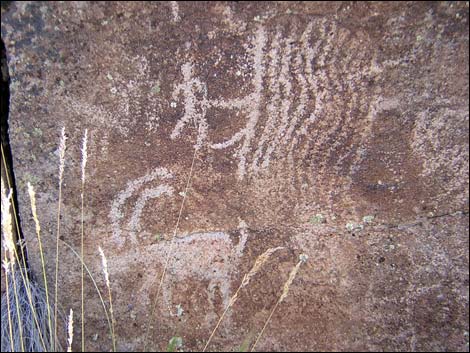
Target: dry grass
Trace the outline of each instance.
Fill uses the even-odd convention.
[[[68,337],[68,341],[67,339],[68,345],[67,352],[72,352],[73,334],[73,309],[70,309],[70,313],[69,314],[67,327]]]
[[[61,206],[62,196],[62,192],[63,176],[65,165],[65,160],[66,142],[67,138],[65,132],[65,127],[63,127],[61,131],[61,136],[59,146],[59,196],[58,203],[57,220],[56,243],[56,253],[55,270],[54,303],[54,330],[55,344],[58,344],[57,339],[57,327],[58,305],[58,284],[59,262],[59,249],[60,227]]]
[[[91,280],[100,299],[109,328],[112,344],[112,350],[116,351],[115,317],[113,307],[113,300],[107,259],[101,246],[98,250],[100,256],[109,303],[107,306],[95,279],[84,261],[84,249],[85,227],[84,220],[87,153],[88,131],[85,131],[81,151],[82,155],[81,174],[81,223],[80,248],[79,253],[70,245],[60,239],[60,223],[62,196],[62,187],[65,162],[66,138],[65,129],[62,129],[59,147],[59,168],[58,179],[59,196],[57,216],[55,266],[54,303],[49,302],[49,291],[41,236],[41,229],[36,207],[36,198],[33,186],[28,184],[32,215],[35,225],[41,263],[43,289],[28,275],[22,244],[15,244],[13,226],[17,219],[16,213],[4,212],[13,208],[11,191],[7,192],[2,178],[2,221],[4,254],[3,266],[6,277],[6,291],[2,298],[2,325],[1,329],[2,337],[1,347],[3,351],[61,351],[58,320],[59,312],[58,276],[59,272],[59,244],[61,243],[71,251],[81,263],[81,310],[80,314],[81,342],[81,351],[85,351],[85,313],[84,280],[86,272]],[[250,271],[244,275],[240,285],[224,310],[205,345],[203,352],[207,349],[228,311],[233,308],[238,299],[240,293],[262,269],[271,256],[283,247],[278,247],[267,250],[257,258]],[[300,267],[305,260],[303,257],[292,270],[280,296],[264,325],[252,348],[252,352],[262,336],[279,304],[285,299]],[[67,344],[67,351],[72,351],[74,328],[73,310],[71,308],[69,317],[61,332]],[[149,317],[153,319],[157,301],[167,271],[171,265],[172,241],[168,253]],[[197,153],[196,148],[174,232],[173,240],[177,233],[181,216],[191,183],[192,174]],[[146,329],[143,350],[147,347],[150,321]],[[21,255],[17,252],[21,248]]]
[[[44,289],[37,284],[28,272],[23,247],[27,245],[24,241],[15,242],[14,222],[17,226],[17,235],[19,230],[16,211],[12,202],[12,189],[7,194],[3,176],[1,180],[2,220],[2,245],[4,249],[5,258],[2,262],[5,278],[5,292],[2,298],[1,335],[1,345],[2,351],[18,351],[43,352],[62,351],[62,347],[58,338],[58,296],[57,292],[59,264],[58,241],[62,242],[81,261],[82,269],[86,270],[93,283],[103,306],[106,319],[112,332],[112,327],[104,300],[94,278],[83,260],[83,251],[80,256],[70,245],[59,239],[60,231],[60,215],[61,191],[65,162],[65,129],[62,129],[59,150],[59,203],[57,221],[56,248],[55,287],[56,285],[54,308],[50,305],[48,283],[46,273],[45,260],[42,243],[40,222],[37,213],[35,192],[33,186],[28,183],[28,191],[31,203],[31,210],[35,226],[40,258]],[[86,157],[86,132],[82,152],[84,156],[82,163],[82,192],[84,194]],[[73,324],[69,319],[68,330],[68,338],[73,334]],[[2,145],[2,163],[7,171],[4,151]],[[83,225],[83,207],[82,209],[82,227]],[[110,293],[109,280],[107,284]],[[7,180],[9,188],[11,183]]]
[[[85,188],[86,172],[86,167],[88,156],[87,149],[88,135],[88,131],[86,128],[84,135],[82,144],[81,155],[82,159],[81,168],[81,237],[80,241],[81,273],[81,349],[84,353],[85,349],[85,315],[84,310],[85,306],[84,297],[84,267],[83,263],[84,257],[84,201]]]
[[[50,348],[51,335],[47,336],[51,326],[44,327],[44,318],[50,319],[50,309],[47,300],[44,304],[42,300],[46,297],[35,283],[31,281],[31,277],[26,268],[26,261],[23,249],[24,243],[20,241],[15,242],[13,223],[17,225],[17,234],[19,234],[18,223],[12,197],[11,181],[7,179],[9,190],[7,195],[4,181],[2,177],[1,184],[3,245],[5,252],[5,257],[3,261],[3,267],[5,275],[5,282],[6,292],[2,300],[2,350],[24,351],[36,347],[41,347],[45,350]],[[5,154],[2,146],[2,164],[6,168]],[[44,314],[43,307],[48,314]]]
[[[107,261],[106,257],[101,247],[99,247],[99,251],[102,261],[102,268],[105,278],[106,288],[107,286],[108,292],[109,301],[110,309],[109,309],[111,316],[111,334],[112,338],[113,350],[115,353],[116,349],[115,332],[114,330],[115,326],[115,322],[113,309],[112,298],[111,286],[110,284],[108,268]]]
[[[263,334],[269,323],[273,315],[280,303],[284,301],[288,294],[290,288],[299,270],[301,265],[306,262],[308,258],[306,255],[302,254],[300,257],[299,262],[293,267],[291,271],[288,279],[283,286],[283,290],[279,299],[276,303],[272,310],[256,340],[251,349],[252,353],[255,349],[255,348]]]
[[[275,248],[271,248],[266,251],[258,257],[254,264],[252,268],[244,277],[239,287],[233,296],[219,319],[208,340],[203,350],[204,353],[209,345],[214,335],[221,323],[229,309],[234,305],[238,298],[239,293],[243,288],[247,286],[252,278],[259,272],[262,267],[268,260],[273,253],[279,250],[284,249],[283,247],[279,247]]]
[[[31,208],[36,230],[41,261],[42,272],[43,276],[43,280],[45,291],[45,297],[48,314],[49,334],[52,343],[52,318],[51,309],[49,301],[49,296],[48,283],[46,273],[44,254],[42,246],[41,233],[41,229],[37,213],[36,206],[36,201],[35,192],[33,186],[28,182],[28,190],[30,198],[31,204]]]
[[[24,351],[24,347],[23,330],[19,305],[21,299],[18,295],[18,289],[15,279],[10,284],[9,279],[10,278],[16,279],[16,274],[15,270],[16,266],[16,247],[13,234],[12,218],[11,211],[12,190],[10,187],[8,194],[7,194],[3,179],[2,177],[1,182],[1,207],[3,211],[1,220],[3,236],[3,246],[5,254],[5,258],[3,261],[3,268],[5,269],[7,294],[6,303],[7,303],[9,331],[10,335],[13,335],[12,327],[15,327],[17,336],[18,336],[21,350]],[[10,336],[10,340],[13,341],[14,337]],[[12,326],[15,319],[16,326]],[[10,311],[13,307],[15,310]],[[11,288],[13,292],[9,292]]]
[[[143,351],[146,351],[151,324],[151,320],[152,320],[155,312],[156,306],[162,287],[168,268],[170,264],[172,253],[173,255],[174,240],[176,236],[178,230],[184,207],[185,202],[189,191],[190,186],[196,158],[198,150],[198,148],[195,148],[192,160],[191,166],[186,185],[182,202],[180,208],[177,220],[173,234],[170,244],[170,247],[167,254],[164,267],[157,290],[157,291],[152,307],[148,322],[144,340],[144,344]]]
[[[51,310],[46,301],[46,294],[35,281],[23,282],[18,267],[12,276],[11,263],[9,269],[4,268],[6,276],[6,291],[1,303],[1,348],[2,352],[16,352],[20,351],[33,352],[39,352],[54,351],[54,342],[50,338],[49,314]],[[16,296],[18,300],[10,300],[15,296],[14,287],[16,287]],[[61,351],[60,345],[56,348]],[[22,333],[20,336],[20,329]]]

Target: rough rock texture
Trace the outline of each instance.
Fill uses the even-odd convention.
[[[62,125],[68,133],[60,238],[79,250],[80,239],[80,147],[85,127],[90,132],[86,193],[86,260],[104,290],[97,249],[100,244],[108,256],[115,307],[118,349],[142,350],[146,328],[151,325],[149,347],[163,349],[172,335],[181,335],[186,350],[201,350],[224,307],[259,254],[271,247],[283,245],[244,291],[214,338],[211,349],[230,350],[261,329],[300,253],[310,256],[299,272],[285,301],[280,305],[257,348],[261,350],[469,350],[469,244],[468,240],[469,174],[469,3],[362,3],[218,2],[214,3],[82,2],[21,2],[2,8],[2,38],[6,44],[11,81],[10,133],[24,230],[29,243],[32,267],[40,271],[25,185],[29,180],[36,186],[50,279],[54,272],[56,214],[58,199],[58,141]],[[106,350],[111,347],[103,310],[90,280],[86,282],[87,348]],[[80,312],[80,267],[77,258],[61,245],[60,290],[61,306]],[[170,261],[153,320],[148,319],[168,250]],[[192,175],[175,240],[171,243],[190,171]],[[178,317],[177,304],[185,311]]]

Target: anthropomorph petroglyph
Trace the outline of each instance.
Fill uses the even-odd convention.
[[[250,94],[242,99],[220,100],[209,100],[207,97],[207,87],[200,79],[193,77],[193,63],[185,63],[182,67],[183,78],[184,82],[176,87],[173,96],[176,100],[180,94],[183,95],[185,110],[183,117],[179,120],[171,135],[172,139],[178,137],[184,127],[191,123],[197,128],[198,132],[197,142],[195,148],[199,149],[205,144],[209,143],[209,146],[215,149],[227,148],[241,141],[241,146],[238,152],[239,163],[238,174],[242,178],[245,172],[246,155],[250,146],[260,114],[260,102],[263,86],[263,82],[264,68],[262,64],[263,56],[263,51],[266,44],[266,33],[262,27],[257,32],[251,52],[255,69],[255,74],[253,79],[254,91]],[[208,142],[208,132],[207,109],[211,107],[216,107],[228,109],[233,109],[246,111],[248,115],[248,121],[246,127],[234,134],[229,140],[218,143],[212,143]]]
[[[273,158],[287,161],[290,168],[294,167],[296,157],[302,159],[309,150],[311,142],[304,141],[303,148],[299,149],[302,137],[310,134],[312,129],[320,127],[328,131],[321,135],[326,139],[338,126],[325,126],[321,121],[334,113],[337,121],[342,119],[336,115],[341,114],[345,120],[349,120],[352,112],[367,111],[358,78],[367,74],[369,66],[361,55],[354,55],[345,60],[338,53],[338,46],[351,39],[350,33],[343,29],[339,30],[335,24],[323,20],[310,22],[301,33],[295,28],[289,31],[284,28],[277,28],[271,37],[264,27],[260,26],[246,46],[251,68],[251,92],[242,97],[232,98],[210,98],[206,83],[194,74],[197,63],[190,61],[183,64],[181,68],[183,81],[174,88],[173,99],[177,101],[180,96],[184,105],[184,113],[177,123],[171,135],[172,140],[179,137],[185,128],[197,128],[197,139],[195,148],[208,147],[214,149],[236,148],[235,155],[238,161],[237,175],[241,179],[249,175],[255,175],[268,169]],[[234,119],[238,119],[234,113],[242,112],[241,119],[245,119],[245,125],[224,141],[214,141],[208,134],[210,123],[209,110],[213,108],[224,109]],[[344,104],[338,97],[342,93]],[[305,140],[313,139],[309,136]]]
[[[354,145],[354,140],[361,141],[364,129],[352,130],[355,125],[366,123],[369,107],[374,98],[366,85],[374,74],[373,59],[362,46],[367,45],[368,36],[354,33],[325,18],[309,22],[304,28],[299,25],[270,27],[260,25],[242,45],[246,54],[239,67],[233,69],[241,81],[236,83],[230,97],[218,96],[216,92],[209,92],[207,81],[198,74],[201,63],[193,58],[180,64],[181,80],[173,86],[171,109],[183,105],[183,113],[169,131],[171,139],[180,142],[186,132],[196,129],[195,149],[206,148],[225,151],[235,159],[237,178],[255,177],[271,170],[274,165],[285,167],[292,173],[303,173],[303,175],[285,175],[283,179],[288,179],[297,185],[315,185],[315,173],[306,172],[305,160],[312,160],[313,155],[322,154],[322,161],[332,157],[319,150],[320,145],[332,144],[332,148],[328,148],[328,153],[337,156],[334,164],[339,165],[355,151],[336,153],[346,139]],[[119,98],[113,108],[99,102],[93,104],[75,97],[67,106],[68,113],[77,114],[102,125],[104,121],[113,121],[113,129],[128,138],[139,124],[143,124],[149,133],[156,132],[161,122],[161,117],[168,105],[158,93],[160,89],[160,78],[152,75],[149,59],[141,55],[121,60],[123,69],[105,73],[105,80],[111,94]],[[211,118],[215,110],[225,113],[229,121],[222,127],[227,133],[224,138],[216,137],[219,128]],[[109,131],[103,129],[102,152],[106,152]],[[243,94],[237,94],[239,84],[243,87]],[[345,46],[353,53],[342,51]]]
[[[193,77],[193,63],[185,63],[182,67],[183,78],[184,82],[176,87],[173,95],[176,100],[181,93],[184,97],[185,111],[183,117],[179,120],[175,128],[172,133],[171,137],[175,138],[179,136],[183,128],[190,123],[194,124],[198,130],[198,136],[195,148],[200,149],[204,143],[215,149],[221,149],[226,148],[235,144],[241,142],[241,146],[237,154],[239,159],[238,174],[241,179],[244,176],[246,168],[246,155],[250,146],[260,114],[260,103],[263,87],[264,66],[263,65],[263,53],[267,40],[264,28],[259,28],[254,39],[253,48],[249,51],[252,57],[255,74],[253,80],[254,89],[252,93],[242,99],[216,100],[209,100],[207,97],[207,86],[197,78]],[[246,126],[242,129],[234,134],[229,140],[222,142],[208,142],[208,133],[207,108],[214,107],[247,111],[248,119]]]

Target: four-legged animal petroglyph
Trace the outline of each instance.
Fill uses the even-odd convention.
[[[189,61],[181,65],[182,81],[174,85],[173,100],[184,104],[184,111],[172,130],[170,137],[174,139],[180,138],[187,130],[196,129],[197,137],[195,148],[232,149],[237,160],[237,177],[243,179],[269,171],[274,163],[284,163],[289,171],[296,172],[296,164],[315,157],[321,145],[330,144],[323,159],[334,156],[333,169],[356,150],[336,152],[346,140],[350,143],[361,140],[362,135],[354,136],[353,121],[362,118],[367,122],[371,97],[363,93],[365,81],[371,71],[369,59],[361,49],[343,56],[342,45],[348,43],[348,50],[358,49],[362,42],[345,29],[338,28],[335,23],[324,20],[311,21],[302,31],[297,25],[289,29],[278,27],[271,31],[260,25],[245,46],[248,59],[247,67],[249,80],[245,85],[244,95],[238,98],[235,93],[231,98],[214,96],[204,79],[197,75],[197,62]],[[229,278],[235,273],[248,235],[242,226],[238,245],[234,245],[229,235],[223,232],[197,233],[184,237],[176,237],[173,242],[163,241],[146,247],[156,268],[161,268],[169,250],[173,261],[169,273],[179,283],[189,280],[208,281],[208,297],[212,304],[217,287],[225,304],[229,303]],[[134,244],[143,231],[140,219],[149,200],[173,195],[173,188],[168,184],[173,175],[164,168],[157,168],[149,174],[130,182],[114,199],[109,216],[111,220],[114,240],[122,245],[128,237]],[[225,140],[212,136],[210,109],[226,111],[230,119],[242,119]],[[310,170],[311,164],[306,168],[299,168],[304,174],[300,175],[292,174],[290,179],[299,184],[314,184],[316,175]],[[165,303],[170,306],[172,299],[171,282],[166,282],[163,287]],[[147,292],[153,285],[153,277],[141,287]],[[186,259],[196,259],[197,265]]]
[[[237,271],[248,237],[247,227],[246,223],[240,220],[239,227],[236,232],[239,236],[238,242],[234,244],[230,235],[224,232],[195,233],[184,236],[176,236],[171,240],[163,240],[155,244],[146,246],[144,251],[148,252],[150,256],[143,257],[139,255],[138,257],[142,263],[142,268],[153,269],[145,281],[141,290],[150,294],[155,282],[155,273],[161,273],[165,264],[165,259],[170,255],[171,263],[167,276],[171,276],[172,280],[163,282],[163,295],[165,306],[170,307],[172,303],[172,292],[171,283],[183,283],[190,280],[208,283],[207,291],[209,303],[213,305],[217,291],[220,293],[224,306],[228,304],[230,297],[230,279]],[[112,225],[113,239],[119,245],[123,245],[128,236],[133,243],[137,243],[138,233],[142,231],[140,220],[143,210],[149,200],[161,197],[165,195],[172,196],[174,190],[168,183],[172,178],[172,174],[164,168],[157,168],[146,175],[128,183],[126,188],[117,194],[112,204],[109,216]],[[130,248],[124,256],[133,256],[134,248]],[[165,181],[164,184],[148,186],[156,181]]]
[[[167,252],[171,250],[171,265],[168,270],[167,277],[162,286],[162,295],[165,308],[169,308],[174,304],[172,287],[174,283],[187,283],[191,281],[196,281],[200,283],[207,283],[207,299],[211,308],[208,312],[214,312],[221,309],[213,307],[217,296],[221,296],[223,307],[228,305],[231,295],[230,283],[233,276],[238,273],[238,269],[248,237],[247,225],[242,222],[237,232],[239,236],[238,243],[234,244],[230,235],[224,232],[195,233],[181,237],[177,237],[172,241],[163,241],[146,248],[151,255],[152,263],[143,264],[151,273],[144,281],[140,291],[150,296],[154,292],[160,278]]]

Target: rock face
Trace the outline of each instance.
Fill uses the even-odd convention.
[[[469,197],[469,62],[468,3],[263,3],[20,2],[2,8],[2,38],[5,42],[11,79],[10,133],[23,227],[30,249],[31,265],[37,274],[40,270],[25,184],[35,184],[51,282],[53,277],[58,196],[58,142],[62,126],[68,134],[60,238],[78,250],[80,245],[81,143],[85,128],[89,133],[85,210],[85,260],[104,290],[97,247],[102,246],[108,257],[115,309],[118,350],[142,350],[146,330],[151,325],[148,348],[164,349],[171,336],[181,335],[186,350],[201,350],[224,308],[259,254],[276,245],[287,248],[275,254],[243,292],[216,334],[211,349],[230,350],[260,331],[300,253],[308,254],[309,260],[300,270],[286,299],[278,308],[256,349],[265,350],[469,350],[469,269],[468,217]],[[90,280],[86,280],[86,348],[105,350],[111,347],[102,306]],[[60,246],[60,305],[80,313],[80,262],[67,248]],[[167,256],[170,261],[152,320],[152,306]]]

